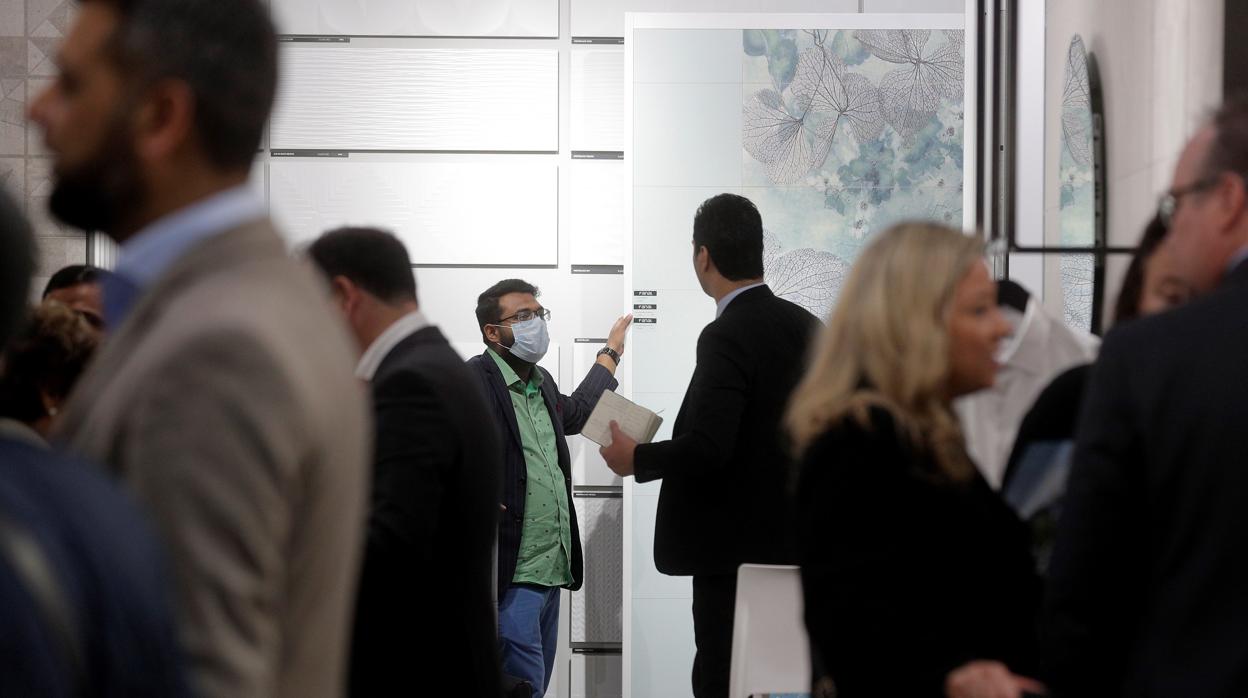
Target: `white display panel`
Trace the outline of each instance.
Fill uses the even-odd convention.
[[[568,218],[571,241],[570,260],[574,265],[606,265],[621,266],[625,264],[623,239],[626,233],[624,229],[627,167],[623,160],[573,160],[568,169]]]
[[[854,13],[859,10],[859,0],[681,0],[677,3],[661,0],[571,0],[570,16],[571,22],[571,33],[573,37],[623,37],[625,33],[624,12],[667,12],[675,10],[686,12],[840,12]]]
[[[964,226],[974,215],[974,153],[974,93],[966,18],[958,15],[833,15],[629,14],[626,32],[626,112],[630,176],[625,273],[636,303],[655,306],[633,329],[631,375],[621,390],[652,409],[677,410],[694,367],[697,335],[714,317],[714,303],[702,293],[691,270],[691,221],[700,202],[722,192],[740,193],[755,202],[762,216],[765,236],[764,271],[768,283],[820,316],[826,315],[846,272],[871,235],[904,216]],[[663,483],[626,482],[625,696],[687,697],[693,649],[690,579],[659,574],[653,562],[655,512]]]
[[[421,151],[493,151],[554,152],[558,150],[558,51],[511,49],[412,49],[321,45],[310,47],[293,46],[281,50],[281,78],[271,126],[271,147],[276,150]]]
[[[618,47],[572,48],[570,61],[571,77],[570,97],[571,119],[571,149],[575,151],[624,151],[624,48]]]
[[[273,0],[272,7],[279,33],[288,34],[371,36],[513,37],[554,38],[559,34],[558,0],[405,0]]]
[[[272,216],[293,243],[311,240],[325,231],[343,225],[379,226],[392,231],[405,243],[413,265],[554,265],[558,263],[557,167],[552,164],[508,164],[388,162],[274,158],[269,165],[269,191]],[[508,186],[483,187],[487,182],[508,182]]]

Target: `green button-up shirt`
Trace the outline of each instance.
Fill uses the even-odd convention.
[[[556,434],[541,391],[542,373],[534,368],[527,383],[492,349],[487,349],[508,387],[518,426],[527,469],[527,487],[520,548],[513,583],[524,583],[555,587],[572,583],[571,556],[571,530],[565,477],[559,467]]]

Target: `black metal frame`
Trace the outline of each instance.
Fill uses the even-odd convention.
[[[981,51],[981,77],[985,72],[985,61],[992,60],[996,99],[992,105],[980,105],[982,115],[990,108],[995,126],[991,147],[997,162],[991,183],[980,183],[980,194],[989,187],[995,206],[990,237],[993,241],[1004,241],[1007,253],[1003,262],[1003,278],[1009,278],[1009,254],[1091,254],[1094,259],[1091,329],[1099,334],[1104,312],[1104,294],[1106,262],[1110,255],[1134,255],[1135,247],[1116,247],[1107,245],[1106,170],[1103,97],[1096,58],[1089,52],[1088,57],[1091,109],[1093,114],[1095,223],[1094,245],[1081,247],[1020,245],[1016,239],[1015,190],[1017,88],[1016,71],[1017,62],[1018,0],[1001,0],[994,17],[986,19],[985,0],[979,0],[981,39],[989,21],[993,22],[996,37],[995,50],[990,58]]]

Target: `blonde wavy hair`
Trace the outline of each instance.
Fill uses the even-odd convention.
[[[895,225],[877,236],[855,263],[813,354],[811,365],[792,396],[784,422],[799,455],[823,432],[847,417],[870,428],[870,407],[880,407],[891,413],[901,429],[919,446],[932,453],[942,474],[957,482],[970,478],[975,468],[966,454],[961,426],[951,408],[948,389],[950,364],[948,318],[956,286],[976,262],[983,260],[984,246],[979,239],[937,224],[912,222]]]

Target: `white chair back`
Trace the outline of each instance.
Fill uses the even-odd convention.
[[[802,594],[799,567],[744,564],[739,567],[736,596],[729,698],[746,698],[750,695],[772,693],[809,693],[811,676],[808,636],[804,626]]]

